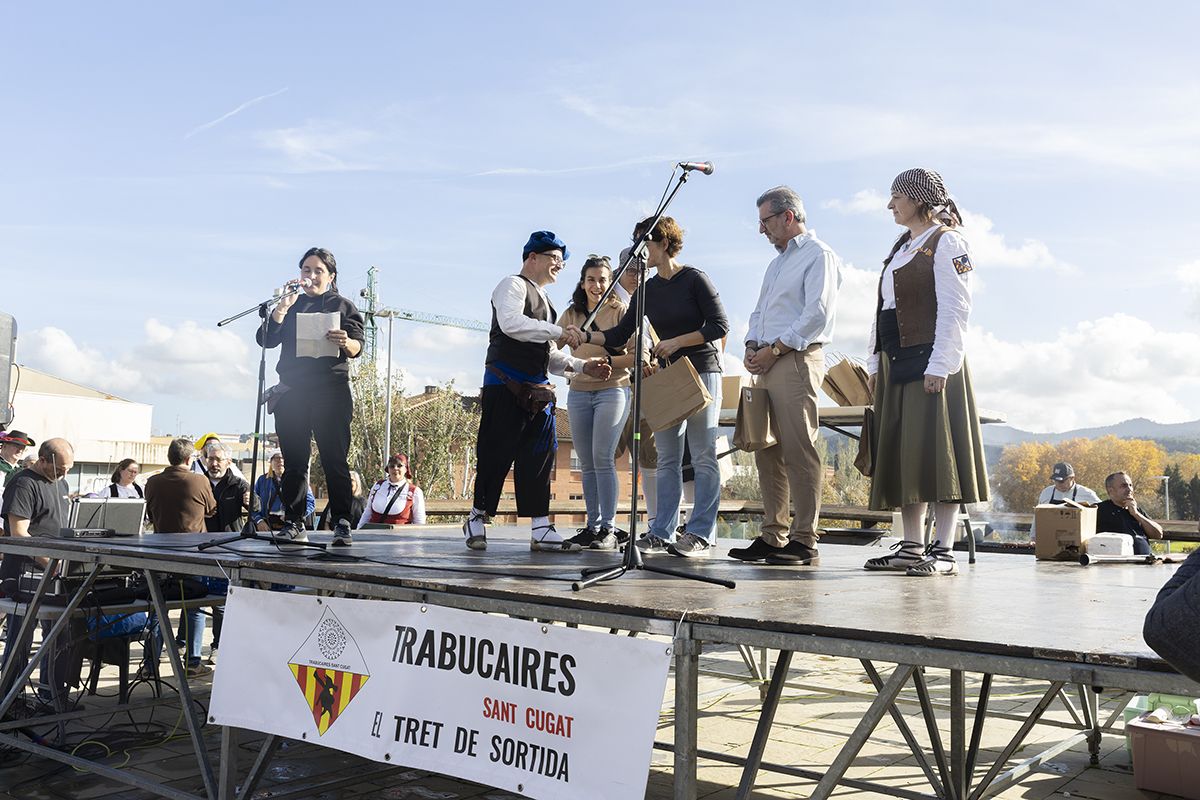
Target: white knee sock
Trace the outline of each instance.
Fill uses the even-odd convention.
[[[901,511],[904,537],[906,541],[918,543],[924,548],[924,528],[923,519],[926,509],[926,503],[915,503],[902,506]]]
[[[939,540],[942,546],[952,549],[958,534],[958,519],[959,503],[934,503],[935,530],[934,539]]]

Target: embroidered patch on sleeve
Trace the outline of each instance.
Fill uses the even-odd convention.
[[[968,254],[963,254],[963,255],[953,258],[953,265],[956,271],[959,275],[972,271],[973,267]]]

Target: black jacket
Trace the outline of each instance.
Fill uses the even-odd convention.
[[[237,477],[228,469],[225,474],[213,487],[213,492],[217,505],[217,512],[212,516],[205,518],[207,532],[239,532],[245,523],[245,515],[244,495],[249,489],[249,483]],[[255,503],[255,498],[251,497],[251,502]]]

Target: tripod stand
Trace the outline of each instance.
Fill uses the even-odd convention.
[[[631,514],[628,539],[621,563],[608,567],[587,568],[581,571],[581,579],[572,584],[572,590],[578,591],[601,582],[619,578],[631,570],[640,570],[719,585],[731,589],[736,587],[735,582],[646,563],[635,543],[637,537],[638,509],[637,497],[639,476],[641,390],[642,386],[642,344],[645,334],[645,285],[640,282],[633,295],[636,318],[635,357],[631,388],[632,406],[632,434],[630,448],[632,468]],[[581,327],[588,329],[631,263],[639,259],[649,237],[675,196],[687,180],[689,172],[685,169],[680,174],[674,187],[662,200],[651,221],[629,251],[629,255],[614,274],[609,286]]]
[[[261,534],[257,531],[252,516],[255,486],[259,461],[259,447],[265,413],[265,372],[267,327],[272,308],[283,299],[303,291],[302,285],[297,284],[289,290],[255,305],[217,323],[217,327],[223,327],[257,310],[261,320],[259,327],[260,357],[257,384],[250,484],[251,498],[251,508],[247,509],[247,517],[241,531],[235,535],[212,540],[198,545],[197,549],[201,551],[239,541],[248,540],[265,541],[280,545],[326,550],[326,544],[320,543],[279,540],[269,533]]]

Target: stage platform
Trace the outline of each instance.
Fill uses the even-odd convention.
[[[655,563],[737,582],[734,590],[641,571],[580,592],[572,589],[581,568],[616,563],[615,553],[534,553],[529,550],[527,528],[491,528],[487,552],[467,551],[457,526],[415,526],[399,531],[358,531],[352,548],[314,552],[249,541],[198,553],[194,546],[213,538],[207,535],[147,535],[139,539],[73,540],[0,539],[0,552],[30,552],[139,570],[229,577],[235,585],[255,581],[292,584],[356,596],[424,602],[472,610],[670,636],[675,639],[675,798],[694,798],[696,758],[709,756],[697,740],[697,664],[705,642],[780,651],[762,706],[755,743],[745,760],[739,797],[748,797],[759,768],[787,771],[787,765],[761,765],[761,757],[794,651],[860,658],[879,691],[833,764],[822,774],[789,773],[819,781],[812,797],[824,797],[838,786],[856,785],[845,773],[883,715],[896,716],[896,699],[910,682],[922,697],[926,667],[950,670],[950,742],[945,746],[936,734],[938,708],[922,699],[929,734],[926,742],[910,730],[906,735],[936,797],[987,797],[1027,775],[1030,761],[1008,764],[1028,730],[1016,738],[982,779],[977,771],[978,735],[986,721],[990,675],[1007,675],[1048,681],[1047,693],[1027,717],[1030,728],[1067,687],[1078,687],[1080,728],[1066,746],[1085,738],[1097,742],[1104,723],[1096,714],[1095,687],[1200,695],[1200,686],[1175,673],[1144,644],[1139,631],[1146,611],[1174,566],[1125,564],[1082,567],[1075,564],[1036,562],[1030,557],[981,553],[973,566],[960,559],[960,576],[923,579],[865,572],[862,561],[883,551],[880,547],[822,545],[820,567],[748,565],[726,557],[727,541],[710,558],[689,560],[665,555],[648,557]],[[219,765],[220,798],[231,797],[234,784],[254,779],[238,773],[236,732],[231,731]],[[966,670],[987,677],[970,708],[962,687]],[[895,664],[893,670],[876,670],[876,663]],[[329,541],[328,535],[312,534],[314,541]]]

